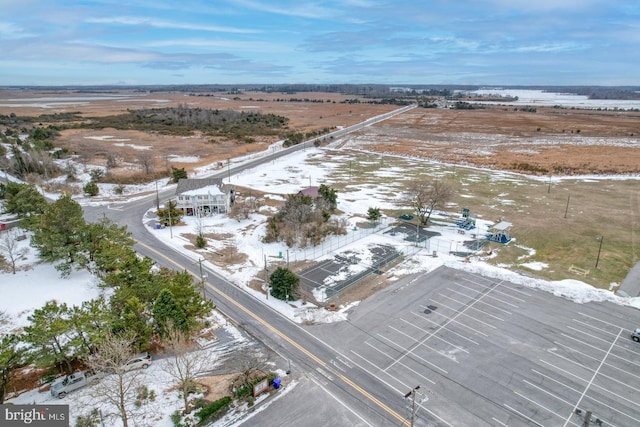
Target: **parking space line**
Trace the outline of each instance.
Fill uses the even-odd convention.
[[[517,300],[520,302],[525,302],[526,300],[520,298],[500,290],[496,292],[498,293]],[[521,294],[527,297],[531,297],[532,294],[513,288],[507,287],[508,290]],[[474,284],[481,286],[485,288],[491,288],[491,286],[482,284],[468,279],[463,277],[461,279]],[[496,282],[492,281],[490,285],[498,286],[502,286],[503,280],[501,280]],[[459,282],[454,281],[455,284],[459,284],[462,286]]]
[[[627,370],[618,367],[608,363],[605,365],[612,369],[616,370],[621,371],[627,376],[631,376],[640,379],[640,375],[637,375],[632,373]],[[581,352],[580,351],[569,346],[561,343],[557,342],[554,341],[555,344],[559,346],[564,347],[572,351],[579,353],[588,358],[596,360],[600,360],[595,357],[586,354]],[[632,361],[628,361],[629,363],[633,363]],[[619,356],[615,356],[618,357],[619,359]]]
[[[536,373],[544,378],[556,383],[568,389],[577,393],[581,392],[577,389],[573,388],[566,384],[565,384],[558,380],[550,376],[544,374],[532,368],[532,372]]]
[[[560,397],[541,387],[532,383],[529,381],[525,379],[523,382],[554,398],[559,401],[568,405],[571,405],[572,403]],[[563,418],[565,417],[561,417],[559,418]]]
[[[564,336],[567,338],[571,339],[580,343],[587,347],[594,349],[601,352],[606,351],[596,346],[591,345],[587,343],[572,336],[562,333],[560,334]],[[633,361],[632,361],[621,356],[614,354],[610,354],[611,357],[622,360],[622,361],[633,364],[638,363]],[[621,347],[627,352],[631,352],[633,351],[627,348],[623,347]],[[553,342],[556,344],[561,345],[555,341]]]
[[[629,385],[624,382],[605,374],[600,373],[599,376],[620,384],[625,386],[631,389],[636,392],[640,392],[640,389]],[[587,370],[593,372],[598,373],[597,370],[591,369],[577,362],[565,357],[555,353],[549,352],[559,358],[564,360],[572,364],[582,367]],[[599,368],[605,365],[605,363],[600,363]]]
[[[453,347],[468,354],[469,352],[463,348],[451,343],[443,338],[437,335],[433,335],[434,338],[438,339],[444,343]],[[400,318],[400,320],[410,326],[412,326],[418,330],[422,332],[425,332],[425,330],[418,326],[402,318]],[[411,338],[416,341],[419,341],[414,338],[410,337]]]
[[[500,321],[505,321],[505,319],[503,319],[485,311],[477,308],[476,307],[472,307],[472,309],[477,311],[488,316]],[[443,294],[438,294],[441,296],[447,299],[449,299],[459,304],[463,305],[466,304],[462,301],[459,301],[455,299]]]
[[[502,422],[494,417],[492,417],[492,420],[496,422],[502,426],[507,427],[508,427],[508,425]]]
[[[447,331],[454,334],[463,339],[467,340],[476,345],[479,345],[479,343],[453,330],[448,328]],[[417,312],[411,312],[411,314],[415,314],[414,315],[423,319],[437,326],[439,326],[439,324],[430,319],[429,319],[422,314]],[[478,332],[486,337],[488,337],[489,336],[485,334],[480,332]],[[460,323],[461,326],[465,326],[459,322],[453,322],[456,323]]]
[[[506,305],[508,305],[516,309],[520,307],[519,306],[510,302],[506,301],[503,300],[497,297],[489,295],[489,299],[490,298]],[[478,290],[461,284],[457,282],[454,282],[454,284],[459,286],[463,288],[477,293],[479,291]],[[498,290],[497,289],[496,293],[504,295],[517,300],[520,302],[525,303],[526,301],[516,297],[514,297]]]
[[[414,348],[416,347],[423,346],[430,350],[434,351],[442,356],[447,358],[455,362],[455,363],[459,363],[459,362],[450,356],[445,353],[427,345],[425,342],[421,342],[396,328],[389,326],[389,328],[394,330],[399,333],[409,338],[415,342],[417,344]]]
[[[403,358],[409,354],[412,354],[412,352],[396,343],[390,339],[379,334],[378,335],[382,338],[388,341],[395,346],[400,348],[404,351],[407,351],[403,354],[386,368],[384,369],[385,373],[389,368],[393,367],[396,363],[400,363]],[[419,359],[429,365],[430,365],[448,375],[448,371],[429,361],[415,354],[413,356]]]
[[[518,392],[514,391],[514,395],[515,394],[535,405],[538,407],[543,409],[551,414],[556,416],[561,419],[564,419],[564,416],[563,416],[544,406]]]
[[[580,337],[584,340],[584,336],[589,336],[589,338],[597,341],[601,341],[605,343],[609,343],[611,341],[604,339],[585,333],[585,331],[577,329],[567,325],[566,328],[574,331],[578,332]],[[582,341],[578,339],[577,339],[570,335],[563,333],[560,334],[564,336],[572,339],[578,341]],[[601,349],[600,349],[600,351],[606,351]]]
[[[512,312],[509,311],[496,306],[485,301],[482,303],[497,310],[504,312],[505,314],[512,315]],[[448,290],[454,293],[459,294],[466,297],[471,298],[471,296],[466,294],[462,292],[460,292],[454,289],[450,289]]]
[[[451,343],[444,339],[436,335],[434,337],[444,342],[449,345],[454,347],[457,349],[466,353],[470,353],[467,350],[452,343]],[[402,318],[400,318],[400,320],[417,329],[423,332],[424,332],[424,330],[416,325]]]
[[[623,331],[621,328],[617,336],[612,342],[607,353],[606,353],[597,369],[595,371],[591,379],[585,388],[580,398],[576,403],[565,423],[564,426],[568,424],[572,415],[581,403],[588,390],[598,374],[604,363]]]
[[[595,329],[596,330],[605,333],[605,334],[615,336],[616,334],[605,329],[599,328],[577,319],[572,319],[572,321],[588,327],[591,329]]]
[[[460,311],[456,316],[463,315],[473,320],[474,321],[482,324],[493,329],[497,329],[496,327],[492,325],[466,313],[468,309],[472,308],[473,304],[475,304],[475,300],[473,303],[465,307],[464,310]],[[435,300],[431,299],[437,304],[453,311],[457,311],[455,308],[448,306],[442,302]],[[420,307],[425,307],[421,305]]]
[[[437,383],[435,382],[427,377],[426,377],[417,371],[411,368],[405,364],[404,363],[400,363],[403,367],[409,370],[422,378],[426,381],[429,382],[434,385]],[[395,359],[391,356],[385,353],[380,349],[367,342],[365,344],[370,346],[371,348],[392,360],[394,360]],[[384,370],[385,369],[380,369],[388,375],[391,375]]]
[[[623,326],[611,323],[605,320],[600,319],[593,316],[588,315],[582,312],[579,312],[577,313],[583,316],[597,321],[608,325],[616,327],[618,329],[625,329],[625,327]]]
[[[578,376],[578,375],[574,374],[571,372],[561,368],[545,360],[541,359],[539,359],[539,361],[545,364],[550,366],[554,369],[563,373],[569,376],[574,377],[583,382],[587,382],[588,381],[584,378]]]
[[[375,368],[379,371],[385,374],[397,382],[404,386],[406,384],[403,383],[396,377],[387,372],[384,368],[378,366],[367,358],[356,352],[352,350],[350,350],[353,354]],[[405,368],[413,372],[417,375],[421,377],[426,381],[431,383],[435,386],[435,382],[409,367],[404,364],[400,364]],[[372,372],[366,368],[354,361],[352,362],[361,369],[369,374],[374,377],[380,377],[377,373]],[[394,360],[393,357],[385,353],[381,350],[368,343],[364,343],[369,346],[383,355],[392,360]]]
[[[554,378],[544,374],[532,368],[532,372],[533,372],[541,376],[546,379],[556,383],[564,387],[569,390],[574,392],[579,393],[579,390],[572,388],[567,385],[562,383]],[[640,423],[640,420],[637,420],[629,415],[625,414],[620,411],[601,401],[594,398],[590,397],[590,400],[617,412]],[[595,386],[616,397],[616,398],[624,400],[631,404],[631,406],[636,406],[638,402],[634,402],[609,390],[605,388],[600,386],[594,385]]]
[[[403,395],[404,392],[402,390],[408,389],[415,386],[408,385],[403,383],[393,376],[384,371],[381,371],[386,374],[392,379],[398,383],[402,384],[403,388],[399,389],[388,383],[387,382],[387,386],[396,391],[399,395]],[[426,407],[421,404],[417,405],[426,412],[446,425],[450,427],[455,427],[454,426]],[[366,372],[371,376],[376,377],[377,375],[373,373],[356,362],[354,360],[353,363],[361,369]],[[367,359],[355,352],[356,351],[351,350],[351,354],[352,353],[366,361],[371,364]],[[427,379],[427,381],[434,382],[432,381]]]
[[[532,423],[540,427],[545,427],[545,426],[537,422],[531,418],[513,408],[506,404],[503,405],[511,411],[519,415],[527,420]]]

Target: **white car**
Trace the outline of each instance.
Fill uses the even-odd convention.
[[[150,353],[146,352],[145,353],[141,353],[130,360],[123,366],[124,370],[128,371],[141,368],[144,369],[148,368],[151,363],[152,363],[152,359]]]

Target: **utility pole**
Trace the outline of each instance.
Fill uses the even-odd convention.
[[[410,423],[410,427],[414,427],[415,415],[416,411],[415,400],[416,392],[419,388],[420,390],[420,384],[415,387],[406,394],[404,396],[405,399],[411,396],[411,404]]]
[[[169,199],[168,204],[168,209],[169,222],[170,232],[170,238],[172,239],[173,236],[172,231],[172,226],[171,209],[171,202]]]
[[[599,259],[600,257],[603,240],[603,236],[601,236],[599,240],[600,240],[598,252],[596,261],[595,266],[596,270],[598,267]]]
[[[569,208],[570,194],[568,196],[567,203],[564,216],[565,220],[567,218],[568,208]]]
[[[156,198],[157,210],[161,209],[160,208],[159,200],[158,183],[156,179],[155,183],[156,189]]]
[[[199,270],[201,281],[201,283],[203,298],[205,297],[205,286],[204,281],[207,276],[206,275],[203,271],[202,263],[203,259],[201,258],[198,259],[199,266]]]

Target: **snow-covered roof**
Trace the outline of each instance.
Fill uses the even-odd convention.
[[[503,231],[511,227],[512,225],[511,223],[504,221],[502,221],[500,222],[494,226],[492,228],[499,231]]]
[[[217,185],[210,185],[201,188],[187,191],[186,191],[180,194],[183,195],[188,195],[186,196],[197,195],[207,194],[214,195],[222,195],[226,194],[222,191],[220,189]]]

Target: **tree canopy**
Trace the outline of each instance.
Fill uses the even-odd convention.
[[[299,283],[300,279],[297,275],[287,268],[278,267],[269,277],[269,281],[271,289],[270,294],[276,298],[287,301],[295,299],[298,295],[299,291]]]

